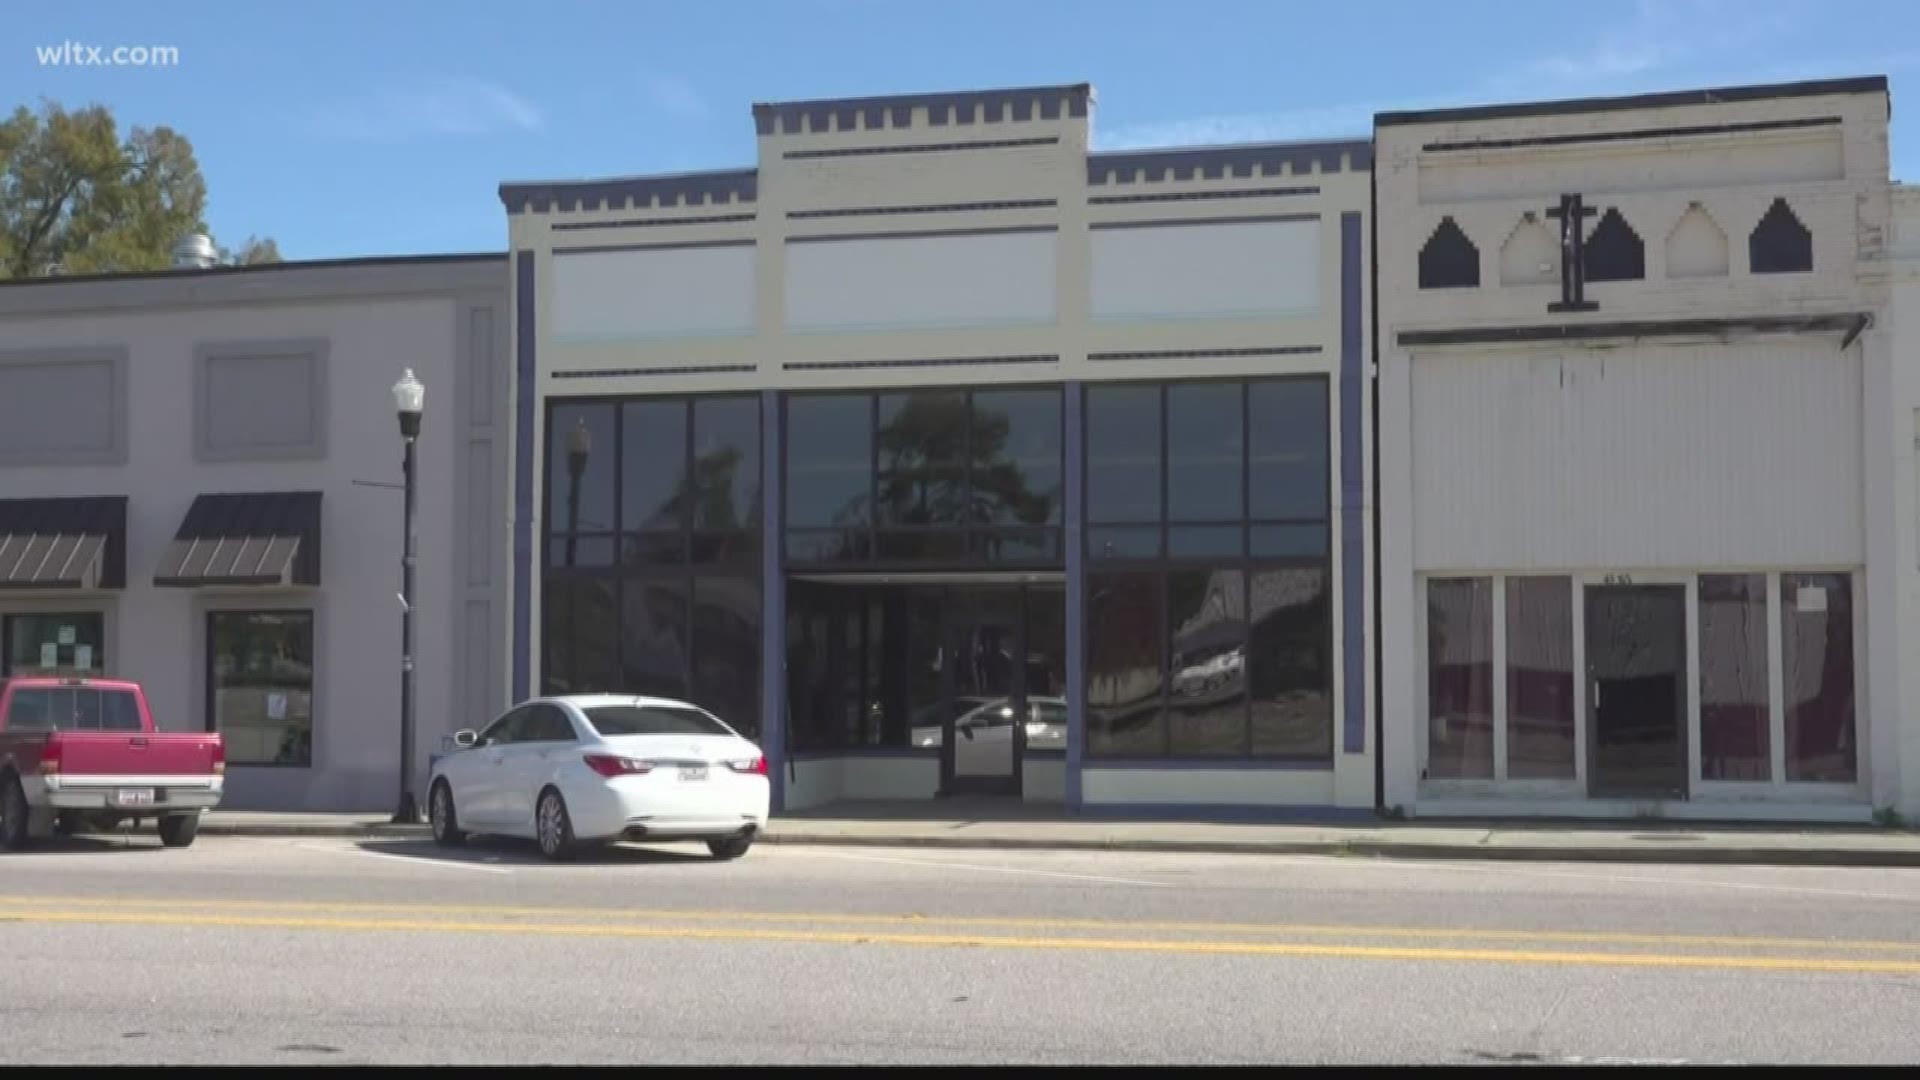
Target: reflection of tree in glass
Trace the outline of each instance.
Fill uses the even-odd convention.
[[[964,395],[956,393],[916,393],[907,395],[892,416],[877,432],[878,468],[878,502],[886,523],[903,525],[982,524],[1046,524],[1052,515],[1054,492],[1033,492],[1019,463],[1005,455],[1013,424],[1005,414],[974,410]],[[857,496],[836,515],[836,522],[863,522],[865,497]]]

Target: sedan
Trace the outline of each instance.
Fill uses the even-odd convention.
[[[461,844],[469,833],[534,839],[549,859],[569,859],[581,846],[630,839],[704,840],[716,859],[734,859],[746,853],[769,817],[770,787],[766,760],[759,748],[712,714],[683,701],[627,695],[578,695],[533,699],[514,708],[483,730],[457,732],[453,751],[435,761],[429,783],[429,813],[435,841],[448,846]]]

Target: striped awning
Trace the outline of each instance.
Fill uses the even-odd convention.
[[[257,492],[197,495],[163,557],[153,580],[156,586],[190,588],[217,586],[317,586],[320,582],[320,492]]]
[[[124,587],[126,496],[42,498],[0,500],[0,589],[90,589]]]

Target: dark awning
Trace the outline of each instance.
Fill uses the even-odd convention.
[[[126,496],[43,498],[0,500],[0,589],[84,589],[124,587]]]
[[[167,587],[319,585],[320,581],[320,492],[272,493],[205,494],[197,496],[162,558],[154,579],[155,585]]]

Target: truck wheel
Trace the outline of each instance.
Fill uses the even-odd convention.
[[[158,829],[163,845],[169,847],[185,847],[192,844],[197,835],[201,815],[196,813],[161,816],[158,822]]]
[[[30,841],[29,822],[30,811],[23,788],[16,776],[8,775],[0,781],[0,848],[15,851],[25,848]]]

